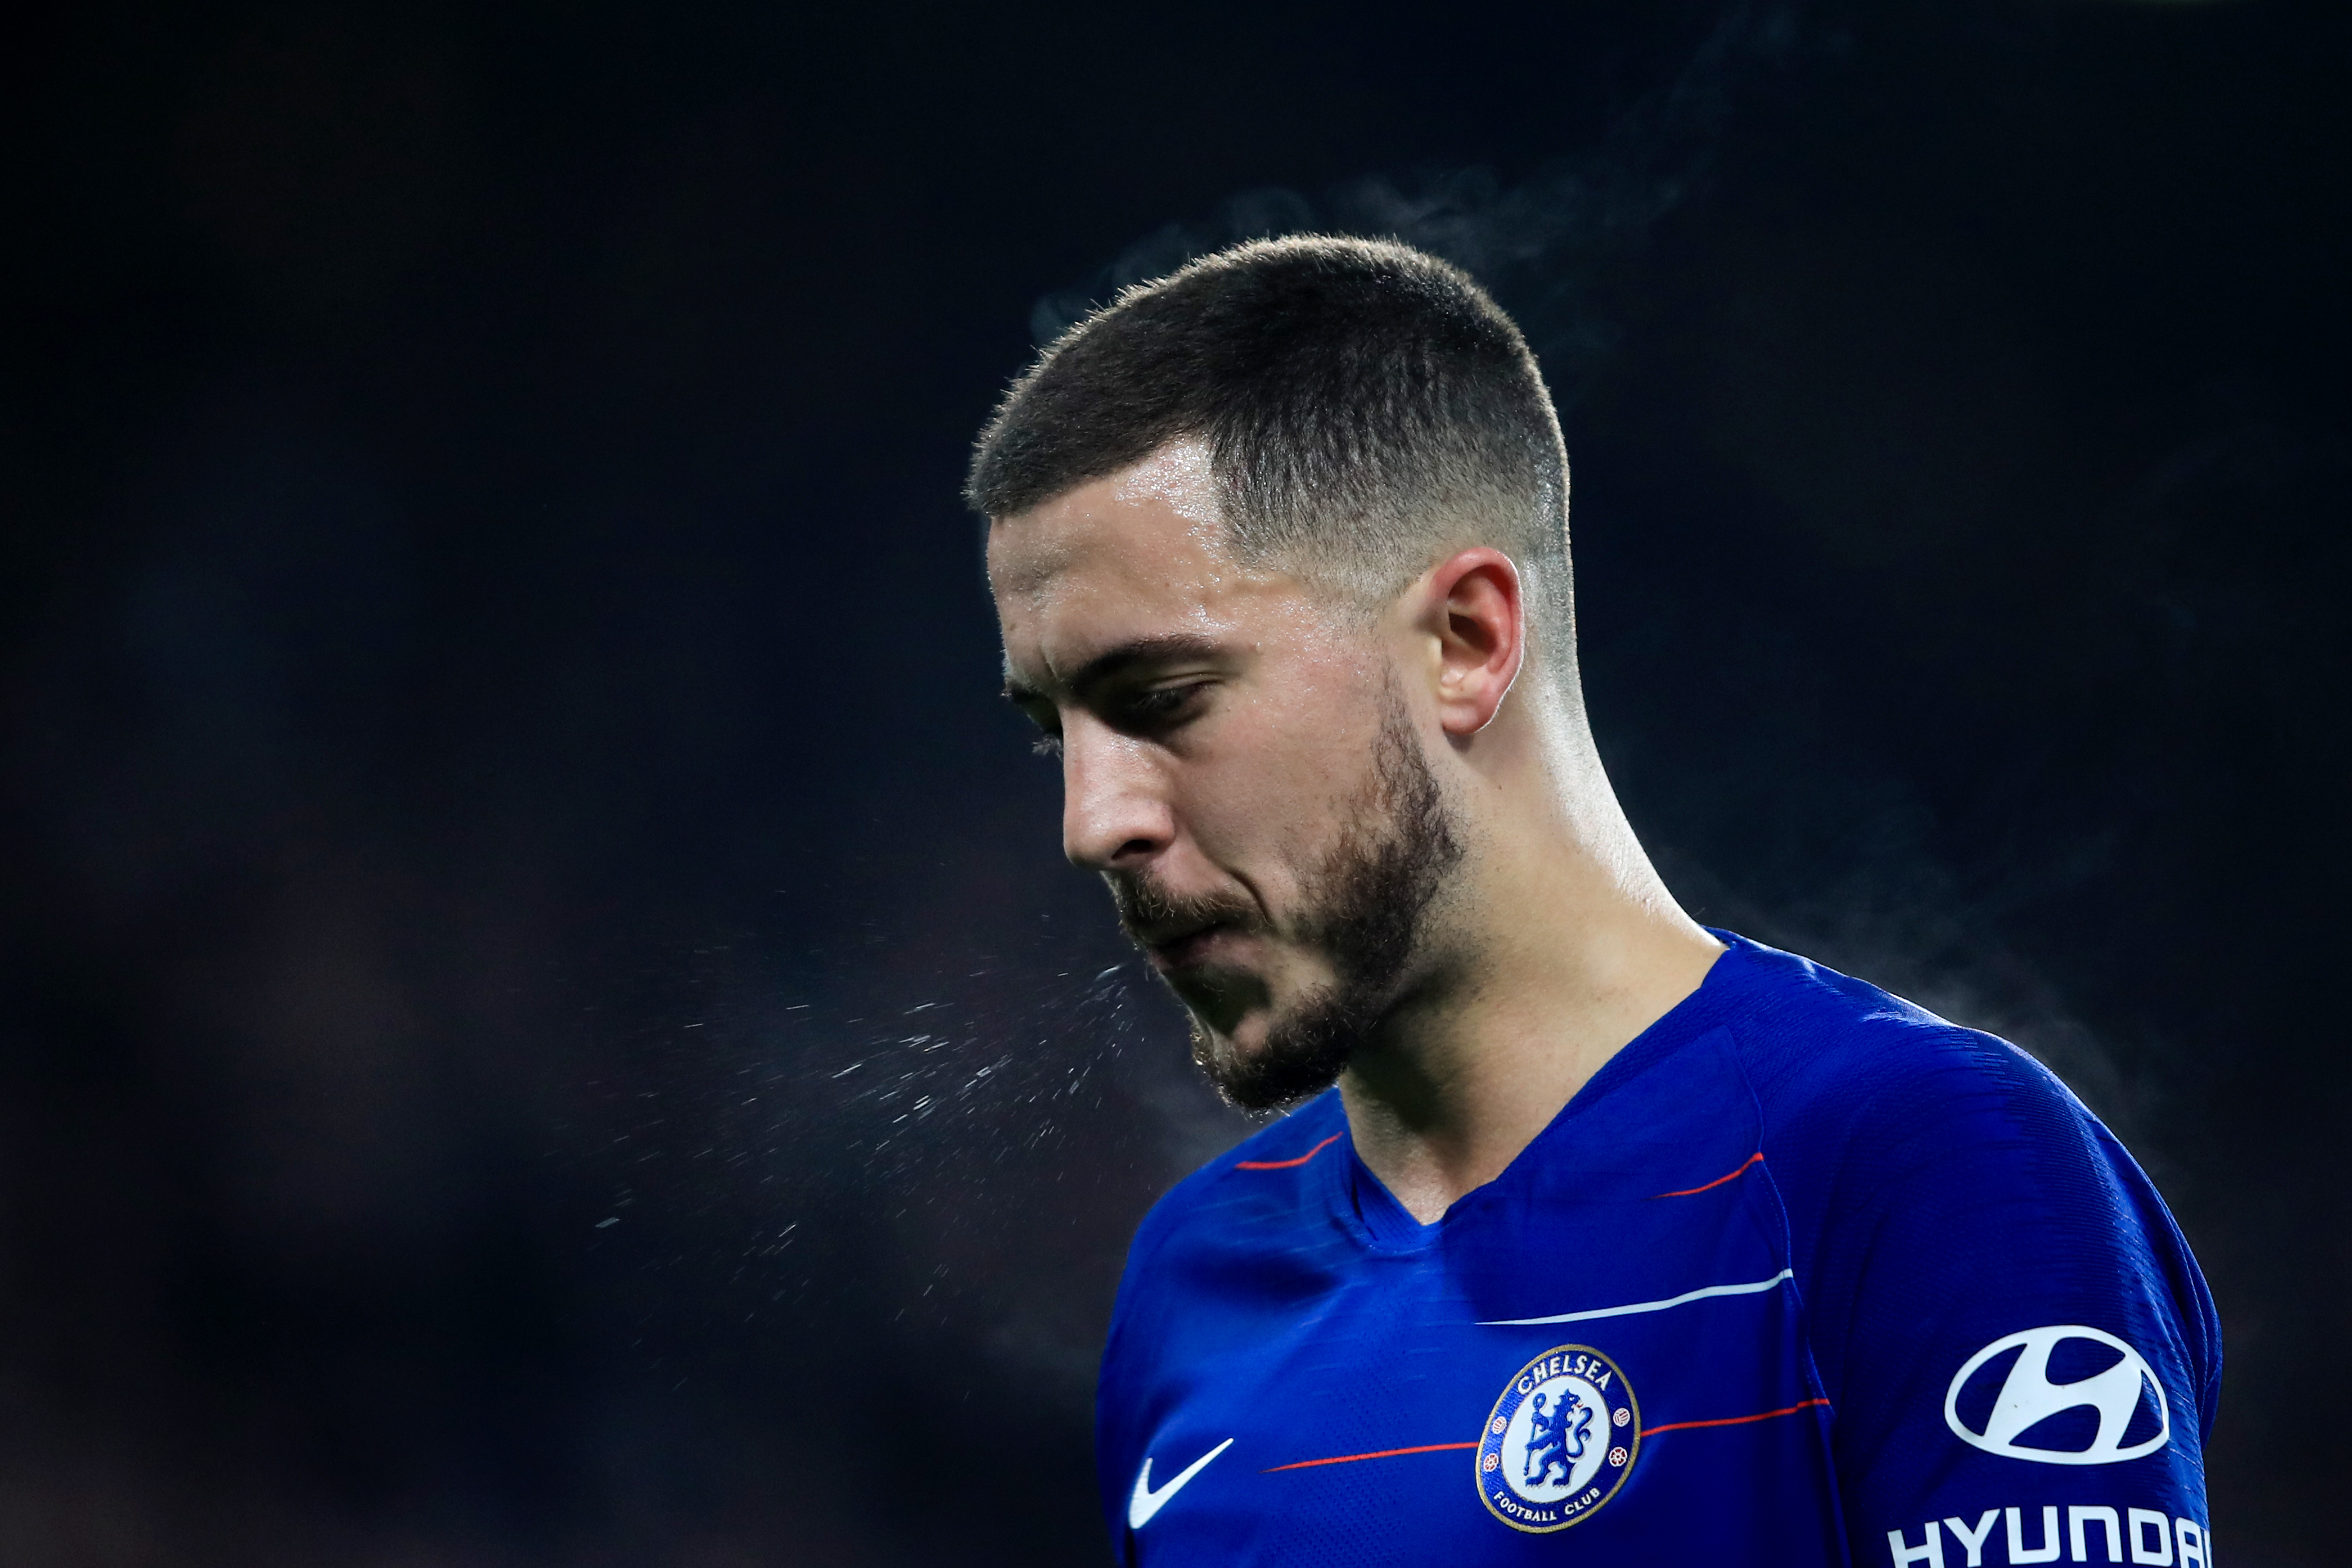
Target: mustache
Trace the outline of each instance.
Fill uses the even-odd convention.
[[[1192,931],[1213,925],[1255,926],[1258,921],[1256,905],[1242,895],[1229,892],[1186,897],[1171,893],[1148,871],[1105,877],[1121,925],[1131,940],[1147,946],[1173,933]]]

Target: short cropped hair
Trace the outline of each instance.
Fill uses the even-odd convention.
[[[1461,269],[1398,243],[1301,236],[1244,244],[1199,259],[1162,279],[1135,287],[1064,333],[1014,384],[978,439],[965,493],[970,505],[993,521],[1016,516],[1188,437],[1206,444],[1230,547],[1242,561],[1279,565],[1377,606],[1453,551],[1479,543],[1503,550],[1520,569],[1538,653],[1573,685],[1573,616],[1567,534],[1568,463],[1557,417],[1532,353],[1512,320]]]

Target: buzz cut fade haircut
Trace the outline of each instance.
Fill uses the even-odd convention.
[[[1575,692],[1572,592],[1567,533],[1569,466],[1558,420],[1533,354],[1515,323],[1465,272],[1398,242],[1309,236],[1245,243],[1198,259],[1168,277],[1131,288],[1060,336],[1014,384],[978,438],[964,494],[970,506],[993,521],[1017,516],[1187,438],[1205,445],[1228,547],[1242,563],[1290,570],[1370,611],[1388,602],[1429,566],[1474,543],[1501,549],[1520,570],[1537,658]]]

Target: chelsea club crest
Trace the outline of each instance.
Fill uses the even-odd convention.
[[[1590,1346],[1572,1344],[1549,1349],[1526,1364],[1504,1389],[1485,1426],[1476,1455],[1476,1482],[1485,1505],[1503,1522],[1523,1531],[1547,1533],[1575,1524],[1609,1500],[1632,1471],[1640,1444],[1639,1405],[1621,1370],[1605,1355]]]

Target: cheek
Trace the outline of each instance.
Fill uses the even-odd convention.
[[[1360,692],[1312,690],[1303,686],[1294,689],[1295,700],[1268,700],[1221,727],[1213,754],[1201,758],[1185,816],[1211,858],[1255,861],[1253,875],[1270,879],[1316,863],[1363,795],[1380,722],[1377,703]]]

